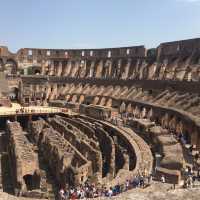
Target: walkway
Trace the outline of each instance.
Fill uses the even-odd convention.
[[[63,112],[63,109],[61,108],[52,107],[44,106],[35,106],[23,107],[19,104],[15,103],[12,103],[12,107],[0,107],[0,116],[7,116],[24,115],[29,115],[44,114],[59,113]]]

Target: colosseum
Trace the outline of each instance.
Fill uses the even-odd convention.
[[[148,49],[143,46],[134,46],[117,48],[95,49],[43,49],[23,48],[12,54],[7,47],[0,45],[0,190],[5,199],[53,199],[104,198],[134,199],[130,197],[132,192],[149,196],[153,195],[149,191],[157,192],[167,188],[165,198],[159,193],[159,199],[173,199],[171,195],[183,194],[175,199],[183,199],[188,191],[186,188],[198,188],[200,176],[200,46],[200,38],[172,42],[162,43],[156,48]],[[191,189],[190,194],[195,200],[199,199],[200,191]],[[144,199],[138,196],[136,199]]]

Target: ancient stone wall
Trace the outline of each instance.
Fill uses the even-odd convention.
[[[33,151],[31,143],[28,141],[19,123],[17,122],[8,122],[7,124],[7,128],[9,139],[9,147],[8,145],[10,161],[12,168],[13,181],[15,189],[16,194],[19,194],[28,190],[30,190],[30,188],[40,188],[40,182],[39,180],[40,178],[38,162],[36,154]],[[26,178],[30,178],[29,180]]]

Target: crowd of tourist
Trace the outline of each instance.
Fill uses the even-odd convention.
[[[21,109],[16,109],[16,114],[21,113],[30,113],[31,112],[32,113],[36,111],[34,109],[30,109],[23,107],[19,108]]]
[[[124,184],[117,184],[114,186],[113,187],[97,186],[94,184],[90,184],[87,180],[84,184],[77,187],[63,188],[61,188],[59,192],[59,196],[60,200],[67,200],[72,199],[70,200],[81,199],[93,198],[102,197],[109,197],[116,196],[126,191],[135,188],[139,188],[137,187],[143,188],[147,186],[151,183],[152,178],[152,174],[147,177],[141,176],[143,175],[138,175],[131,179],[127,180],[126,180]]]
[[[200,181],[200,168],[199,168],[196,170],[192,169],[191,167],[187,166],[184,171],[183,173],[184,177],[184,188],[191,188],[195,186],[195,181]]]

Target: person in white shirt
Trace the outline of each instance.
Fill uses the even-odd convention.
[[[61,188],[59,192],[60,196],[60,198],[61,200],[65,200],[64,192],[65,191]]]
[[[112,197],[113,193],[112,189],[111,187],[108,191],[108,197]]]
[[[164,183],[165,183],[165,176],[163,174],[161,177],[161,182]]]

